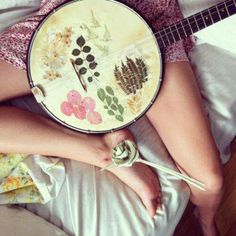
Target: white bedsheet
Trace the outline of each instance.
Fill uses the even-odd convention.
[[[168,236],[173,234],[174,230],[184,211],[189,199],[189,190],[186,184],[172,176],[159,171],[159,176],[162,188],[163,196],[163,211],[157,214],[153,220],[149,217],[145,208],[135,193],[113,175],[106,171],[100,172],[98,168],[89,165],[68,160],[64,160],[66,172],[66,179],[58,196],[45,205],[35,204],[28,204],[23,206],[62,229],[69,235],[84,236],[118,236],[122,235],[129,236]],[[158,134],[153,129],[145,116],[129,128],[137,140],[139,149],[144,157],[149,161],[156,162],[162,165],[176,169]],[[40,108],[31,97],[13,101],[14,105],[40,113],[42,112]]]
[[[88,236],[118,236],[122,235],[129,236],[167,236],[172,234],[183,213],[189,198],[189,191],[185,184],[166,174],[160,173],[160,179],[162,187],[164,205],[162,214],[158,214],[154,220],[150,219],[144,207],[136,195],[128,187],[124,185],[115,177],[107,172],[99,172],[97,168],[88,165],[66,160],[64,162],[67,173],[66,179],[58,196],[50,202],[45,205],[27,205],[27,209],[34,212],[48,221],[62,229],[70,235]],[[236,132],[236,104],[235,81],[236,68],[233,66],[236,59],[234,55],[227,52],[206,44],[200,44],[191,52],[191,61],[199,83],[206,107],[211,121],[213,132],[218,146],[221,152],[223,162],[226,162],[229,156],[229,152],[228,147]],[[144,157],[150,160],[158,161],[159,163],[174,167],[166,150],[157,134],[153,132],[153,129],[145,118],[144,118],[130,128],[137,138],[139,147]],[[28,0],[13,1],[3,0],[0,4],[13,4],[1,8],[7,8],[11,13],[5,15],[11,24],[26,15],[25,7],[12,11],[12,7],[15,3],[19,4]],[[28,109],[37,108],[27,99],[20,99],[14,104],[30,108]],[[31,13],[37,8],[38,0],[32,0],[32,6],[27,9],[27,15]],[[3,21],[0,25],[1,29],[7,26]],[[182,10],[187,2],[182,0]],[[0,14],[0,21],[4,19],[4,15]]]
[[[189,198],[189,191],[185,183],[180,181],[174,177],[160,172],[159,175],[161,183],[163,195],[163,212],[157,214],[154,219],[149,217],[145,208],[135,193],[113,175],[106,171],[100,172],[98,168],[73,161],[63,160],[67,171],[66,179],[60,193],[55,199],[44,205],[33,204],[27,205],[27,209],[41,216],[63,230],[70,235],[88,236],[118,236],[122,235],[129,236],[168,236],[173,234],[174,230],[184,211]],[[175,168],[159,137],[153,130],[147,119],[144,117],[131,127],[132,132],[138,141],[139,148],[143,156],[148,160],[161,164],[165,166]]]

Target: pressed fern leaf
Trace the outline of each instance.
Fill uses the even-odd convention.
[[[121,65],[121,67],[120,67],[116,65],[115,67],[114,74],[118,84],[121,88],[126,94],[136,94],[138,90],[142,89],[143,85],[148,79],[147,67],[146,66],[144,61],[140,58],[135,58],[135,62],[132,58],[126,57],[126,62],[125,64],[122,60]]]

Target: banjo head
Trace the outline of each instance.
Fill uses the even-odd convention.
[[[162,71],[162,63],[160,50],[152,31],[143,19],[133,10],[119,2],[107,0],[88,0],[84,1],[71,1],[60,6],[46,16],[33,35],[29,49],[27,71],[31,89],[36,99],[42,106],[55,120],[68,127],[78,131],[94,133],[103,133],[123,128],[134,122],[144,114],[153,103],[160,88]]]

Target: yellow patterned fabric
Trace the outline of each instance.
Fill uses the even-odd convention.
[[[60,159],[54,158],[49,158],[37,156],[35,161],[33,156],[17,154],[0,154],[0,204],[6,204],[29,203],[44,203],[54,197],[56,192],[52,186],[59,183],[59,188],[64,180],[64,166]],[[53,189],[53,194],[50,193],[50,188]],[[50,178],[53,173],[55,178]],[[49,180],[54,179],[53,184]]]

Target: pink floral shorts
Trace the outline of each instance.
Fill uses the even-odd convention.
[[[5,32],[0,35],[0,59],[4,60],[16,67],[20,69],[26,69],[26,64],[27,52],[31,37],[34,31],[40,22],[47,13],[60,4],[68,0],[42,0],[40,8],[36,15],[18,23],[9,28]],[[120,0],[120,2],[127,4],[138,12],[145,17],[145,18],[152,27],[155,30],[159,29],[164,26],[168,25],[181,19],[182,15],[177,2],[174,0]],[[186,39],[173,44],[165,49],[164,52],[165,61],[168,62],[184,61],[188,61],[187,53],[191,49],[192,43],[190,39]]]

